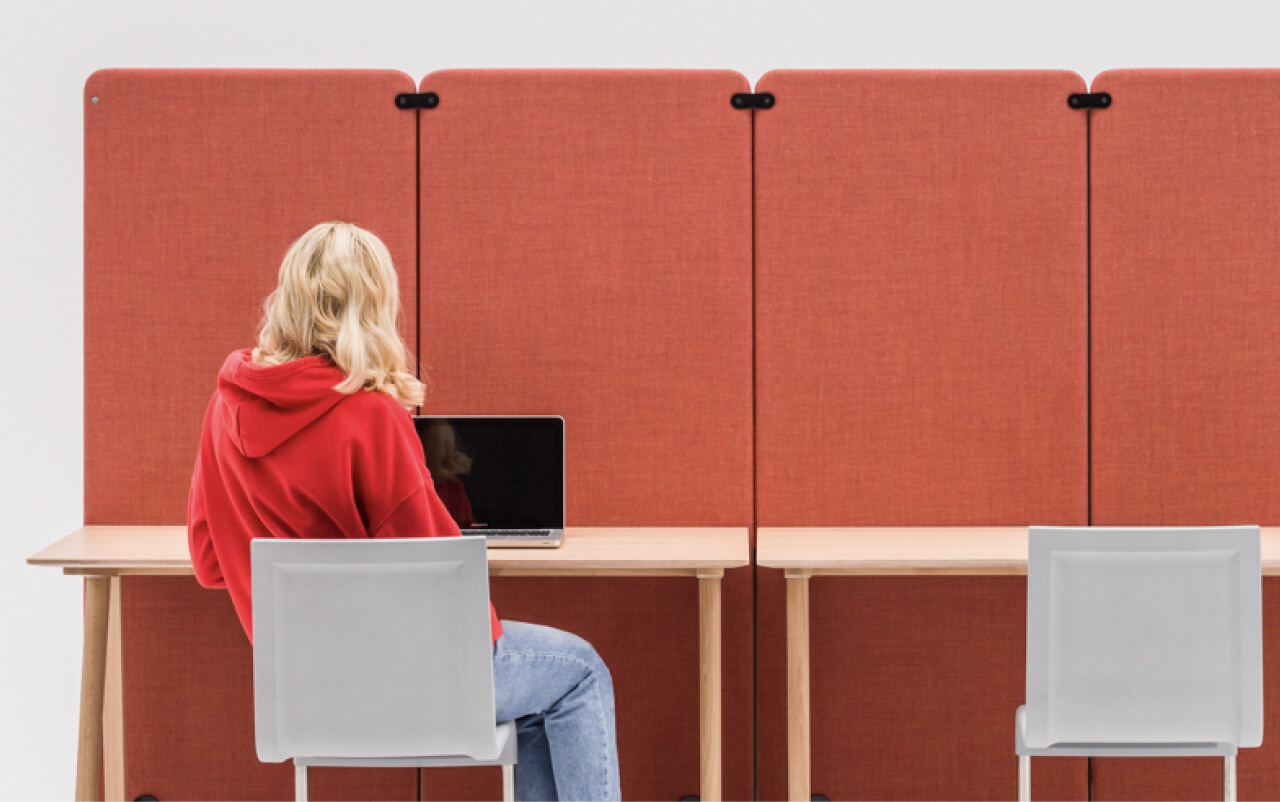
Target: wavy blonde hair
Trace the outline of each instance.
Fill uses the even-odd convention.
[[[280,266],[277,288],[267,297],[253,360],[262,365],[277,365],[308,356],[327,355],[348,377],[333,389],[349,394],[361,389],[386,393],[407,408],[422,404],[425,386],[407,369],[408,350],[395,327],[401,311],[396,273],[387,246],[374,234],[350,223],[327,222],[315,226],[292,243]]]

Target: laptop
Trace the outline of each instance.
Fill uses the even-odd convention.
[[[559,547],[563,541],[565,515],[564,420],[559,416],[414,416],[414,422],[438,495],[464,535],[484,535],[488,547]]]

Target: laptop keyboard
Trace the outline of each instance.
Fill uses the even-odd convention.
[[[551,533],[551,529],[540,529],[536,530],[524,529],[487,529],[475,534],[483,534],[487,536],[520,537],[548,537]]]

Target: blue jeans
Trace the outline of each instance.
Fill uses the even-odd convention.
[[[591,645],[576,635],[536,624],[502,620],[503,633],[494,646],[493,661],[497,720],[517,722],[516,797],[520,800],[621,800],[615,729],[614,696],[610,672]]]

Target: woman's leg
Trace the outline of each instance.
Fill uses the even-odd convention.
[[[516,797],[523,802],[554,802],[559,799],[557,791],[552,760],[546,735],[541,716],[526,716],[517,720],[517,738]],[[502,720],[503,707],[498,707],[498,721]]]
[[[589,643],[576,635],[540,625],[503,620],[503,634],[494,647],[494,674],[498,721],[517,720],[518,728],[517,798],[521,799],[620,800],[612,680],[607,668]]]

